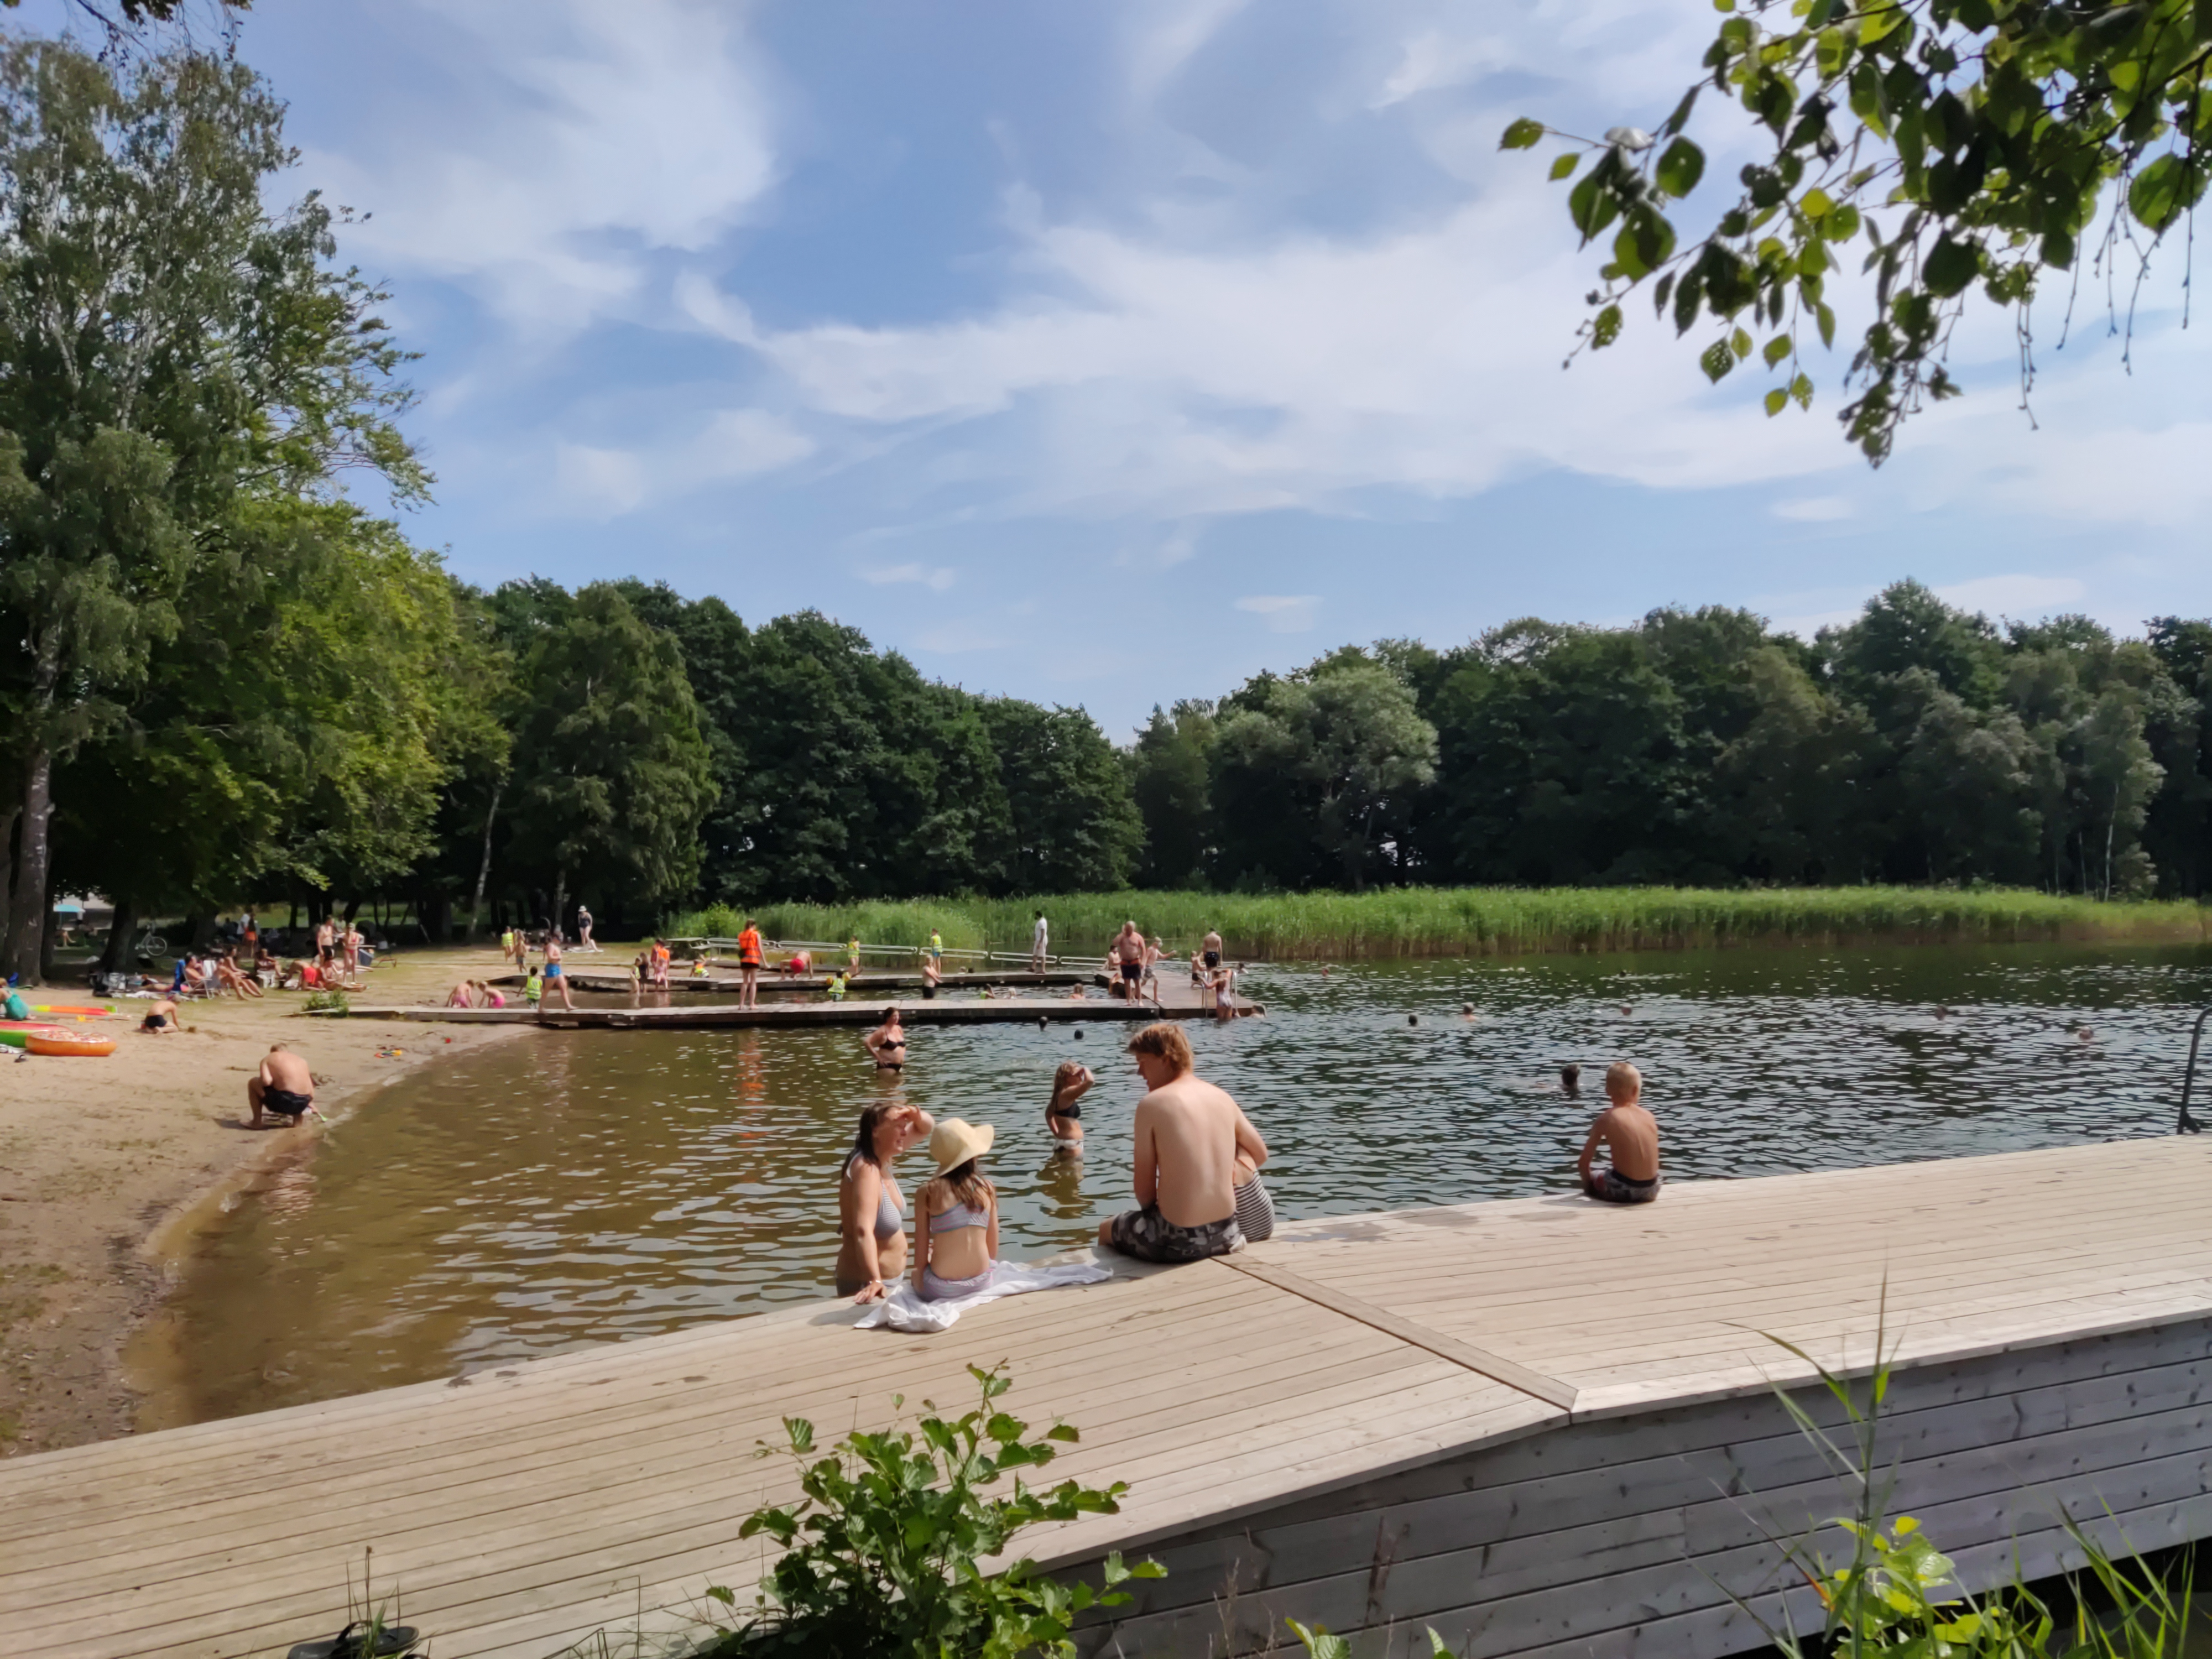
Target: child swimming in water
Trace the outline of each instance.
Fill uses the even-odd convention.
[[[1060,1063],[1055,1073],[1044,1120],[1057,1156],[1080,1159],[1084,1152],[1084,1131],[1079,1099],[1094,1085],[1095,1077],[1088,1067],[1071,1060]]]
[[[951,1118],[936,1125],[928,1141],[937,1173],[915,1195],[915,1291],[924,1301],[944,1301],[972,1295],[988,1287],[995,1268],[999,1223],[995,1188],[979,1170],[979,1159],[994,1145],[994,1128]]]

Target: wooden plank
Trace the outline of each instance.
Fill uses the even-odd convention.
[[[1501,1382],[1567,1412],[1574,1409],[1576,1391],[1572,1387],[1496,1355],[1282,1268],[1231,1256],[1221,1258],[1222,1264]]]

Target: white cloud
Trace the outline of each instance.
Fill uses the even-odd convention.
[[[1966,611],[2018,618],[2042,616],[2079,605],[2088,594],[2087,586],[2079,579],[2014,574],[1980,578],[1936,587],[1934,591],[1943,601]]]
[[[646,500],[647,490],[645,465],[639,456],[628,451],[562,442],[556,446],[556,493],[563,507],[589,519],[611,519],[632,511]]]
[[[1269,631],[1285,634],[1310,631],[1316,624],[1320,596],[1244,596],[1235,600],[1235,609],[1261,616]]]
[[[1854,516],[1850,501],[1842,495],[1823,495],[1778,501],[1770,508],[1774,516],[1788,520],[1803,522],[1831,522],[1842,520]]]
[[[814,440],[781,417],[757,409],[724,410],[714,416],[695,447],[692,459],[697,470],[711,477],[744,477],[775,471],[811,457],[817,447]]]
[[[416,27],[433,42],[456,94],[396,112],[348,155],[308,151],[305,176],[374,216],[347,233],[347,253],[374,267],[448,277],[477,289],[506,323],[526,332],[566,332],[637,302],[651,250],[699,251],[716,242],[775,181],[768,96],[739,33],[735,9],[697,0],[626,0],[618,8],[592,0],[465,0],[434,7],[416,0]]]
[[[925,586],[938,592],[951,588],[956,579],[956,572],[949,568],[927,568],[919,563],[909,563],[860,571],[863,580],[872,585],[914,584]]]

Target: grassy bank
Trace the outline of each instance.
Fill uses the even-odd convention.
[[[1665,888],[1404,889],[1358,894],[1214,895],[1178,891],[928,900],[835,906],[770,904],[752,913],[769,939],[840,940],[855,934],[870,944],[921,945],[935,927],[951,948],[1025,949],[1035,910],[1048,915],[1055,951],[1101,949],[1126,917],[1183,951],[1215,927],[1237,957],[1278,959],[1460,956],[1737,945],[2049,941],[2200,941],[2212,937],[2212,910],[2191,902],[2110,902],[2024,890],[1855,887],[1823,889],[1729,890]],[[671,919],[676,934],[733,935],[743,918],[720,908]]]

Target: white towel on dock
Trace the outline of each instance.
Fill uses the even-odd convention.
[[[1005,1297],[1051,1288],[1103,1281],[1113,1276],[1109,1269],[1092,1262],[1079,1261],[1048,1266],[1007,1262],[996,1263],[989,1285],[967,1296],[943,1301],[925,1301],[917,1295],[909,1279],[903,1278],[886,1297],[872,1305],[855,1325],[855,1328],[887,1328],[906,1333],[935,1333],[948,1329],[964,1311]]]

